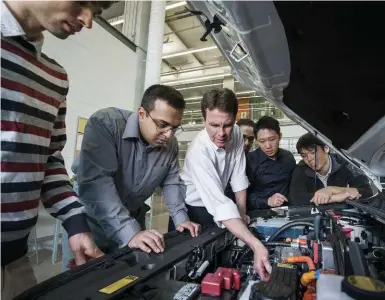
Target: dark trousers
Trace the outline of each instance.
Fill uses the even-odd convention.
[[[186,204],[186,206],[188,210],[188,215],[191,222],[197,223],[201,225],[203,227],[208,228],[217,227],[216,223],[215,223],[212,215],[208,213],[207,209],[204,207],[199,207],[191,206]],[[175,230],[175,226],[171,218],[171,216],[169,220],[168,230],[169,232]]]

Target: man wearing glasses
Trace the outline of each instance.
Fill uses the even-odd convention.
[[[135,112],[114,108],[108,108],[100,110],[93,114],[87,123],[83,139],[81,152],[79,156],[77,170],[77,179],[79,199],[85,206],[89,225],[97,245],[107,253],[127,245],[132,248],[138,248],[148,253],[152,251],[158,253],[163,252],[165,247],[163,235],[155,230],[145,230],[145,215],[148,208],[144,203],[154,192],[158,186],[163,187],[163,195],[171,216],[179,231],[186,229],[194,236],[198,235],[199,225],[189,221],[186,208],[184,203],[185,187],[179,176],[178,153],[178,144],[174,135],[182,130],[181,123],[185,102],[182,95],[171,87],[160,85],[153,85],[146,90],[143,96],[140,108]]]

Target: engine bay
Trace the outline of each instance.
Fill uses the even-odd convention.
[[[52,278],[25,292],[16,299],[81,299],[85,300],[112,299],[126,300],[137,299],[169,300],[237,299],[245,300],[270,299],[361,299],[369,297],[376,299],[385,299],[385,252],[384,223],[382,218],[377,218],[345,203],[343,208],[325,209],[314,213],[312,208],[282,208],[275,210],[259,211],[251,218],[250,231],[262,241],[268,250],[270,262],[273,268],[270,279],[266,282],[260,280],[253,267],[253,254],[249,247],[225,230],[218,228],[204,228],[198,237],[193,238],[187,233],[172,232],[165,235],[166,249],[163,254],[149,254],[124,248],[117,253],[102,258]]]

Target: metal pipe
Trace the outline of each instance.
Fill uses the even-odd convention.
[[[146,89],[152,85],[160,82],[161,66],[162,59],[163,41],[164,32],[165,14],[166,1],[162,0],[158,1],[152,1],[151,6],[150,21],[149,25],[148,44],[146,66],[145,81],[144,88]]]

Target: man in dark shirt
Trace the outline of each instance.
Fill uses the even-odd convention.
[[[270,207],[277,207],[283,205],[287,200],[292,172],[296,164],[293,154],[286,150],[279,148],[280,141],[282,137],[278,120],[271,117],[265,116],[260,119],[256,125],[256,140],[259,148],[247,155],[246,168],[250,185],[248,189],[247,206],[247,210],[262,209],[266,209]]]
[[[239,119],[236,124],[240,127],[243,135],[245,156],[246,155],[250,152],[250,151],[253,145],[255,138],[255,123],[250,119]],[[231,188],[230,182],[226,187],[225,191],[225,195],[229,198],[235,201],[235,195]]]
[[[290,187],[290,204],[295,205],[309,205],[311,202],[317,205],[358,199],[362,196],[367,198],[373,194],[368,179],[362,171],[354,167],[338,155],[330,154],[330,148],[313,135],[309,133],[302,136],[297,143],[297,150],[303,159],[294,170]]]

